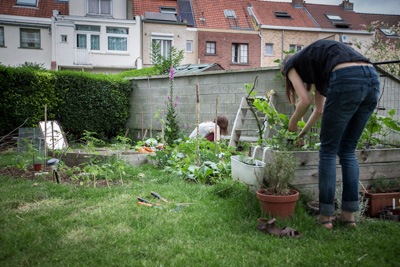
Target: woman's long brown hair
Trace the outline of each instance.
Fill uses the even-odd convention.
[[[288,60],[294,55],[292,54],[287,54],[282,61],[282,65],[281,72],[285,79],[286,96],[289,103],[295,105],[296,101],[296,93],[292,83],[286,74],[286,73],[283,72],[283,69]],[[311,84],[304,83],[308,92],[311,90]],[[289,71],[288,69],[287,74]]]

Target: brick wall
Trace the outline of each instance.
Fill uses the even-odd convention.
[[[249,33],[235,33],[204,31],[198,31],[198,41],[199,39],[198,49],[199,53],[198,56],[201,64],[217,63],[221,65],[225,70],[234,69],[253,68],[261,66],[260,57],[260,38],[257,32],[249,31]],[[244,44],[248,44],[248,64],[236,64],[232,63],[232,43]],[[206,55],[206,42],[216,42],[216,55]]]

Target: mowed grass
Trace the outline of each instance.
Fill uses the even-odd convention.
[[[139,167],[125,176],[123,185],[97,188],[48,181],[38,177],[34,180],[16,179],[4,176],[0,176],[0,266],[277,266],[400,266],[400,222],[374,219],[367,219],[355,229],[337,227],[331,231],[324,229],[315,223],[315,217],[308,214],[303,203],[299,201],[294,217],[289,220],[278,220],[278,227],[289,226],[301,231],[302,237],[297,239],[287,237],[281,238],[265,234],[256,229],[257,218],[264,217],[255,195],[242,185],[231,181],[211,186],[191,183],[167,174],[148,165]],[[138,205],[138,195],[161,206],[151,207]],[[150,191],[158,192],[170,202],[165,203],[151,196]],[[0,154],[0,168],[8,162],[7,155]],[[177,203],[187,203],[183,207]]]

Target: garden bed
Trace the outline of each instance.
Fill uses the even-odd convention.
[[[380,149],[358,150],[357,153],[360,169],[360,181],[364,186],[368,186],[373,179],[384,178],[390,179],[400,177],[400,148],[388,148],[386,149]],[[310,191],[314,193],[318,193],[318,151],[293,151],[294,155],[298,158],[298,168],[296,172],[296,179],[293,185],[300,190]],[[337,182],[341,181],[341,168],[337,160],[337,168],[336,172],[337,176]],[[272,155],[272,150],[266,152],[264,161],[267,162]],[[263,157],[261,149],[255,152],[255,158],[260,159]],[[251,147],[250,154],[253,154],[254,147]]]

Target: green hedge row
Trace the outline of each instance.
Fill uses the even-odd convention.
[[[68,71],[59,71],[59,72],[40,70],[34,68],[24,67],[17,68],[0,66],[0,136],[3,136],[15,129],[27,120],[23,127],[37,127],[39,121],[44,121],[45,107],[47,103],[47,120],[58,120],[70,139],[79,139],[84,130],[97,133],[100,138],[110,138],[122,133],[129,115],[131,86],[129,81],[114,75],[96,74]]]

